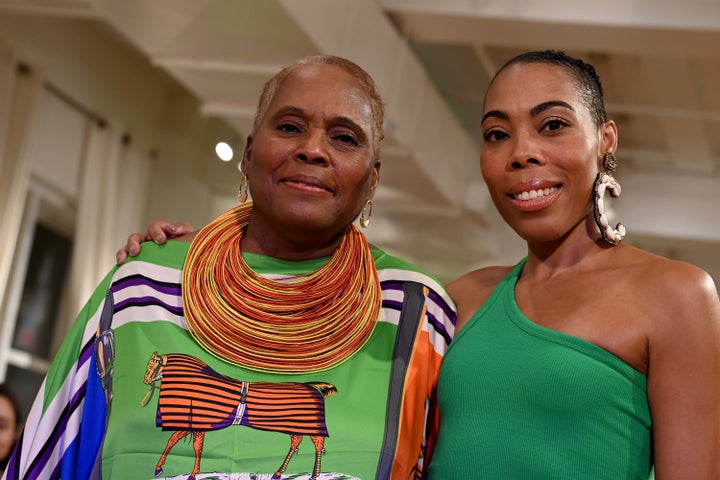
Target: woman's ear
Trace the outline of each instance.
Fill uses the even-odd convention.
[[[601,135],[601,156],[608,152],[614,152],[617,150],[618,140],[618,130],[616,125],[613,120],[609,120],[605,122],[602,128]]]
[[[252,146],[253,140],[252,135],[248,135],[244,149],[242,158],[241,163],[241,168],[242,172],[247,172],[252,154]]]
[[[381,164],[379,160],[377,160],[372,168],[370,180],[370,197],[373,197],[379,181]]]

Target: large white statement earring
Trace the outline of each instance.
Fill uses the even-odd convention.
[[[241,175],[237,198],[240,204],[245,203],[248,197],[248,181],[246,175],[241,171]]]
[[[373,204],[371,199],[368,199],[362,210],[359,218],[359,222],[361,227],[366,228],[370,225],[370,219],[372,212]]]
[[[623,224],[617,223],[616,227],[612,228],[609,224],[604,208],[604,193],[609,189],[611,197],[616,198],[620,196],[621,192],[621,186],[611,174],[615,172],[617,165],[616,158],[612,152],[607,152],[604,157],[603,162],[603,170],[598,173],[596,179],[593,192],[595,221],[604,240],[615,246],[624,238],[626,231]]]

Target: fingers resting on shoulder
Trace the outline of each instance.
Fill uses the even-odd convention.
[[[156,220],[151,222],[145,232],[136,232],[129,235],[126,244],[116,252],[116,261],[117,265],[121,264],[130,256],[136,256],[141,250],[141,242],[152,241],[158,244],[164,244],[168,239],[175,238],[194,231],[193,225],[186,222],[170,222],[162,220]]]

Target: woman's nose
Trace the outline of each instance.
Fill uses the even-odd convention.
[[[543,162],[536,156],[525,156],[516,158],[512,161],[512,165],[513,169],[518,169],[527,167],[533,165],[541,165]]]
[[[541,165],[545,163],[544,156],[538,147],[537,142],[533,139],[531,135],[516,135],[513,140],[514,140],[512,155],[510,159],[510,166],[514,169],[527,168],[525,167],[532,166]]]
[[[322,165],[329,163],[329,157],[325,135],[321,132],[314,130],[309,130],[302,140],[296,152],[296,158],[304,162],[309,162]]]

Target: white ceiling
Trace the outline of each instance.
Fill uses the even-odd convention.
[[[720,183],[720,3],[716,0],[607,0],[603,2],[563,0],[442,0],[0,0],[0,10],[20,14],[86,18],[105,23],[199,98],[205,115],[222,117],[236,129],[238,149],[247,134],[262,84],[278,69],[301,56],[321,52],[347,56],[366,68],[375,78],[387,103],[386,141],[382,151],[381,184],[368,237],[386,249],[417,261],[447,280],[475,266],[515,260],[522,252],[521,245],[498,220],[479,176],[478,159],[481,101],[490,77],[511,55],[527,50],[551,48],[564,50],[594,63],[603,81],[609,113],[620,126],[619,174],[624,194],[614,207],[629,230],[628,240],[660,253],[697,263],[720,279],[720,224],[718,215]],[[207,181],[218,191],[233,195],[235,180],[228,180],[226,170],[209,171]]]

